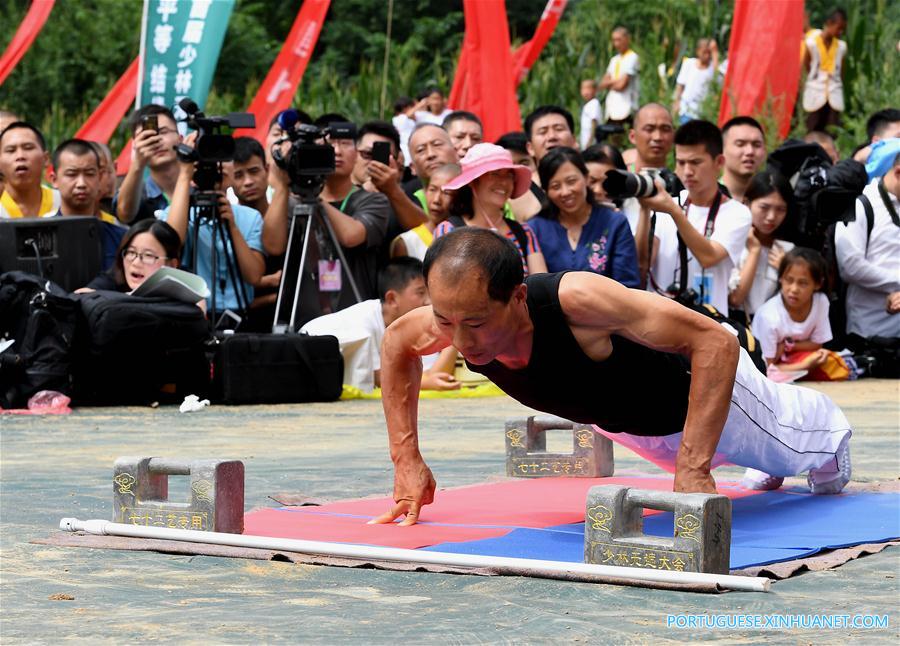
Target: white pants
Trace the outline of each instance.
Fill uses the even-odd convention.
[[[711,467],[729,464],[753,468],[777,477],[787,477],[813,470],[825,473],[839,471],[835,455],[842,443],[848,442],[852,432],[848,421],[838,406],[827,396],[814,390],[791,384],[774,383],[759,372],[746,352],[741,349],[728,416]],[[637,436],[625,433],[609,433],[594,425],[595,430],[667,471],[675,473],[675,459],[681,440],[682,433],[656,437]]]

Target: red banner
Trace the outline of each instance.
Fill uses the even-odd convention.
[[[720,126],[735,115],[751,115],[777,121],[781,137],[787,136],[799,85],[800,67],[797,63],[797,50],[803,34],[804,0],[735,0],[733,21],[728,52],[729,56],[719,117]]]
[[[54,5],[54,0],[34,0],[29,10],[22,21],[12,39],[0,59],[0,86],[24,55],[33,42],[45,23]]]
[[[274,63],[248,109],[256,118],[256,127],[251,133],[244,133],[264,142],[271,119],[277,114],[290,106],[308,64],[320,32],[330,4],[330,0],[304,0],[286,41]]]
[[[137,80],[139,68],[139,58],[135,58],[107,95],[75,135],[75,137],[103,143],[107,142],[134,101],[137,88]]]
[[[553,34],[565,8],[568,0],[548,0],[532,39],[524,43],[513,53],[514,69],[514,78],[517,85],[521,84],[530,69],[537,60],[540,54]]]
[[[493,141],[506,132],[521,129],[521,118],[515,90],[513,66],[505,4],[503,0],[464,0],[465,30],[463,45],[449,102],[453,109],[470,111],[478,115],[483,123],[485,141]]]

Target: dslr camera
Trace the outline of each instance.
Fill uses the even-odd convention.
[[[603,183],[604,190],[611,198],[623,198],[634,197],[638,198],[651,197],[657,194],[657,188],[654,181],[657,177],[664,182],[666,191],[671,195],[676,197],[684,187],[675,173],[668,169],[645,169],[638,173],[634,173],[617,169],[609,170]]]
[[[194,101],[186,97],[179,102],[179,106],[187,115],[184,121],[189,127],[197,131],[198,135],[193,148],[184,144],[176,146],[177,157],[183,162],[193,162],[195,166],[194,182],[199,190],[196,204],[201,205],[208,202],[214,205],[218,202],[215,187],[222,179],[222,162],[233,160],[235,145],[232,135],[223,133],[224,128],[255,128],[255,116],[250,113],[232,113],[226,116],[206,116]]]
[[[355,139],[356,133],[355,125],[351,123],[334,123],[325,128],[299,123],[299,116],[296,110],[289,109],[282,112],[278,117],[278,123],[287,136],[273,143],[272,152],[273,159],[278,166],[287,172],[290,182],[290,191],[305,200],[313,200],[321,191],[325,181],[335,170],[335,153],[331,145],[324,142],[330,137]],[[292,144],[286,154],[282,152],[281,144],[288,141]]]

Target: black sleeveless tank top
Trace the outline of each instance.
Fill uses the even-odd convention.
[[[663,436],[683,431],[687,410],[690,382],[690,364],[688,359],[680,355],[651,349],[616,335],[611,336],[613,351],[605,361],[595,361],[587,357],[576,341],[561,309],[558,296],[559,283],[564,273],[534,275],[527,278],[527,306],[534,328],[531,357],[525,369],[513,370],[495,360],[482,366],[467,364],[470,370],[483,374],[518,401],[535,409],[581,423],[595,424],[608,432],[623,432],[646,436]]]

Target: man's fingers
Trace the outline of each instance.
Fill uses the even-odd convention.
[[[406,513],[406,517],[403,521],[399,523],[399,526],[409,526],[415,524],[418,520],[421,506],[420,503],[414,501],[409,503],[409,508]]]
[[[406,512],[410,502],[408,501],[401,501],[396,504],[387,512],[367,522],[367,524],[383,524],[392,522],[401,515]]]

